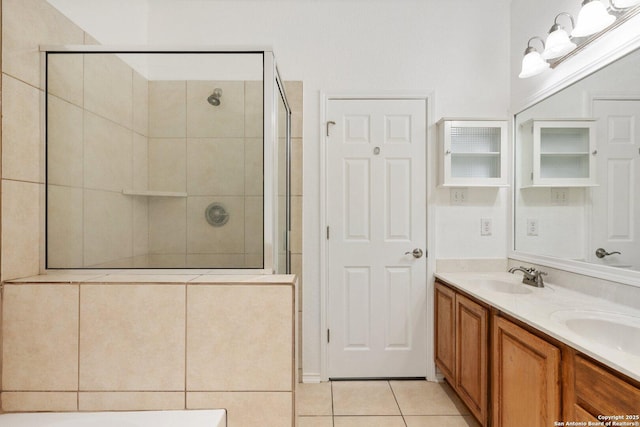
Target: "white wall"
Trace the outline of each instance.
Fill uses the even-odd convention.
[[[441,117],[507,117],[509,98],[509,42],[510,0],[306,0],[197,0],[165,1],[153,0],[148,3],[148,43],[154,45],[204,45],[273,46],[283,80],[304,81],[304,200],[303,215],[304,327],[303,370],[306,375],[319,374],[320,370],[320,207],[320,94],[351,93],[376,94],[407,91],[433,93],[429,145],[430,166],[435,164],[435,122]],[[437,190],[429,202],[436,204],[436,243],[429,253],[434,258],[505,257],[507,252],[507,223],[508,189],[487,191],[470,189],[470,202],[464,207],[449,207],[449,191]],[[480,217],[493,218],[493,236],[480,237]],[[119,25],[112,28],[112,37],[103,31],[98,39],[103,44],[120,42]],[[75,0],[50,0],[56,2]]]

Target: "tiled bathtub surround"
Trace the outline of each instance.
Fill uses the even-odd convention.
[[[2,399],[4,411],[30,411],[121,410],[228,408],[230,426],[292,426],[295,376],[295,285],[293,276],[148,275],[71,275],[54,274],[5,284],[3,307],[3,385]]]

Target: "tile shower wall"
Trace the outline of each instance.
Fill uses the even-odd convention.
[[[134,267],[138,257],[144,257],[148,251],[148,203],[147,199],[123,195],[122,190],[147,190],[148,122],[146,115],[148,100],[148,81],[115,55],[94,54],[50,56],[48,136],[49,173],[48,188],[48,263],[49,267],[108,267],[118,262],[117,266]]]
[[[175,266],[202,267],[262,267],[263,229],[262,104],[262,81],[151,81],[149,85],[149,190],[187,192],[187,198],[151,198],[149,205],[149,258],[152,265],[161,260]],[[206,207],[215,202],[222,204],[229,214],[229,221],[221,227],[214,227],[205,220]],[[213,106],[206,100],[216,87],[222,89],[221,105]]]

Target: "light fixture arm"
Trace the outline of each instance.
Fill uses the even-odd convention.
[[[558,18],[562,16],[566,16],[570,19],[571,25],[571,29],[575,28],[575,23],[574,19],[572,15],[566,12],[561,12],[556,16],[554,20],[554,24],[549,31],[549,34],[563,27],[558,23]]]
[[[533,40],[539,40],[542,45],[542,50],[546,49],[545,48],[545,43],[543,39],[537,36],[534,36],[529,39],[527,43],[527,47],[524,54],[526,55],[531,52],[536,51],[538,50],[536,49],[530,45]]]
[[[620,8],[615,5],[615,1],[613,0],[609,0],[610,8],[613,11],[620,12],[618,11],[623,11],[629,8]]]

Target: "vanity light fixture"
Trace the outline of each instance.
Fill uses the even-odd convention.
[[[571,22],[572,28],[574,28],[575,24],[572,16],[568,13],[562,12],[555,17],[554,24],[549,31],[549,34],[546,40],[546,46],[544,51],[542,54],[542,58],[547,60],[560,57],[574,50],[577,46],[570,38],[568,33],[558,22],[558,18],[562,16],[568,16]]]
[[[640,4],[640,0],[616,0],[611,2],[611,4],[614,10],[617,9],[624,9],[632,7]]]
[[[539,40],[544,50],[545,46],[545,42],[539,37],[535,36],[530,38],[527,45],[522,62],[522,69],[519,78],[526,78],[534,76],[541,73],[550,67],[549,63],[544,60],[539,51],[529,44],[534,40]]]
[[[574,37],[586,37],[597,33],[603,30],[612,24],[616,20],[615,16],[611,15],[603,3],[599,0],[583,0],[581,9],[577,18],[577,23],[571,34]],[[612,5],[611,0],[609,0]]]

